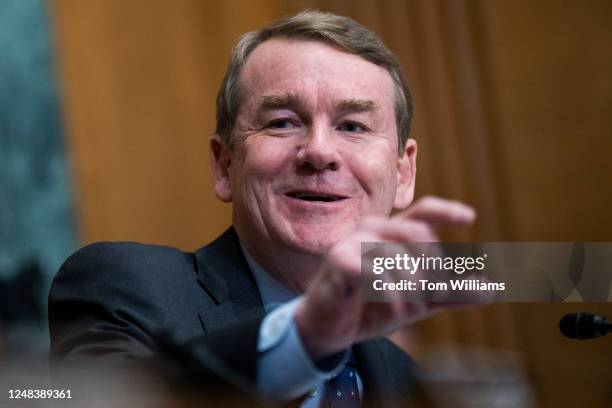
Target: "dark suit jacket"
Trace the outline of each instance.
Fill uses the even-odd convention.
[[[236,232],[231,228],[216,240],[192,254],[174,248],[133,243],[95,243],[79,250],[64,263],[54,280],[49,297],[49,315],[52,368],[60,363],[81,363],[117,366],[166,354],[197,373],[197,377],[216,390],[217,383],[229,384],[247,393],[252,392],[256,383],[256,361],[259,326],[264,311],[254,279],[240,249]],[[384,399],[406,399],[413,388],[413,362],[407,355],[385,338],[359,344],[354,347],[354,354],[364,386],[364,397],[374,406]]]

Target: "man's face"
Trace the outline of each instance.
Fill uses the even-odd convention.
[[[321,256],[343,236],[351,232],[362,217],[368,214],[388,215],[393,208],[405,208],[412,200],[415,169],[416,146],[411,139],[404,153],[398,156],[393,82],[387,71],[361,58],[316,41],[271,39],[258,46],[248,58],[240,77],[240,86],[243,96],[236,123],[233,150],[223,146],[216,136],[212,142],[216,193],[222,200],[233,202],[233,222],[241,238],[251,245],[265,245]]]

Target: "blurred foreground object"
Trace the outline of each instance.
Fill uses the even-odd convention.
[[[22,359],[26,356],[30,358],[45,358],[48,346],[47,329],[44,306],[42,302],[44,298],[44,278],[39,264],[32,259],[24,262],[16,273],[11,274],[12,278],[0,279],[0,342],[2,346],[0,355],[5,359],[17,358]]]
[[[71,183],[64,148],[59,102],[55,73],[53,38],[49,33],[47,2],[40,0],[2,0],[0,4],[0,328],[1,358],[38,359],[45,363],[49,345],[46,320],[46,299],[51,278],[63,259],[73,250],[76,244],[72,205]]]
[[[522,360],[519,354],[512,352],[473,347],[455,346],[440,346],[428,351],[423,360],[423,386],[437,406],[444,408],[503,408],[510,407],[533,408],[537,407],[531,385],[528,380]]]

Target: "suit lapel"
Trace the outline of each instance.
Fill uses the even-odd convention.
[[[199,313],[200,320],[205,331],[209,333],[216,331],[239,320],[254,318],[264,315],[264,311],[259,293],[254,279],[241,250],[236,232],[231,226],[226,232],[210,244],[196,252],[196,260],[198,271],[198,282],[213,300],[214,304]]]
[[[362,380],[364,389],[364,399],[368,406],[376,406],[377,395],[380,395],[382,387],[381,381],[385,380],[381,377],[385,376],[383,364],[384,359],[380,351],[377,346],[375,340],[357,344],[353,348],[358,370]]]
[[[353,348],[359,374],[363,382],[366,406],[371,407],[376,407],[381,406],[381,402],[387,401],[401,401],[405,399],[406,395],[398,384],[398,380],[402,382],[409,373],[403,372],[397,372],[389,360],[389,356],[387,352],[390,346],[387,339],[378,339],[356,344]]]

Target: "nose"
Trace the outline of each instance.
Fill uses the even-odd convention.
[[[336,141],[331,131],[324,126],[312,126],[299,149],[297,156],[296,156],[298,167],[304,169],[313,170],[319,172],[327,169],[332,170],[339,170],[341,163],[341,156],[337,148]]]

